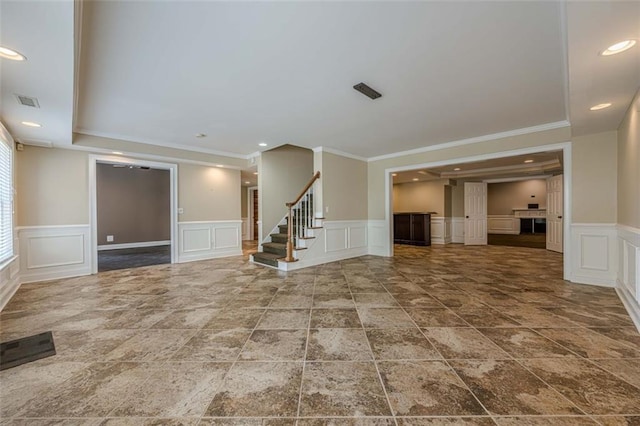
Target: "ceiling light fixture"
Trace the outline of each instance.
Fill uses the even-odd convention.
[[[0,57],[7,59],[18,61],[22,61],[26,60],[26,57],[20,53],[14,50],[1,46],[0,47]]]
[[[112,154],[119,155],[123,155],[123,152],[117,151],[112,151]]]
[[[414,178],[411,180],[415,181],[419,181],[419,178]]]
[[[203,133],[199,133],[194,136],[197,138],[203,138],[207,136],[207,135]]]
[[[392,173],[392,176],[395,177],[397,176],[397,173]]]
[[[22,121],[21,123],[26,126],[31,127],[39,128],[43,126],[42,125],[38,123],[27,121]]]
[[[269,144],[262,142],[258,144],[260,147],[265,147]]]
[[[369,86],[362,82],[353,86],[354,89],[368,97],[374,100],[379,98],[383,95]]]
[[[607,108],[611,106],[613,104],[609,103],[600,103],[602,104],[598,104],[589,108],[591,111],[595,111]]]
[[[246,185],[250,184],[250,181],[245,181],[245,184],[248,184]]]
[[[608,56],[620,53],[625,51],[631,48],[636,45],[636,40],[632,39],[628,39],[630,40],[625,40],[614,44],[610,46],[599,54],[602,56]]]
[[[258,175],[258,172],[255,172],[252,174],[257,175]]]
[[[457,167],[452,170],[456,171],[460,171],[462,169],[458,167]]]
[[[535,161],[532,159],[527,159],[529,160],[525,160],[524,163],[532,163]]]

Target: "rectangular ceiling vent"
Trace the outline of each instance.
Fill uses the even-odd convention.
[[[24,106],[32,107],[36,108],[40,108],[40,106],[37,98],[21,95],[15,94],[15,96],[19,103]]]
[[[362,82],[353,86],[353,88],[361,93],[374,100],[381,97],[383,95],[378,92],[369,86]]]

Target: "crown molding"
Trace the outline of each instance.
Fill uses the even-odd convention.
[[[322,146],[317,147],[312,149],[314,153],[321,152],[325,152],[330,153],[336,155],[345,157],[360,161],[366,162],[369,161],[367,158],[341,151],[335,149]]]
[[[367,161],[371,162],[411,155],[461,146],[485,142],[500,139],[551,130],[569,127],[571,126],[568,120],[561,121],[534,126],[486,135],[465,139],[437,144],[415,149],[377,156],[368,158]]]

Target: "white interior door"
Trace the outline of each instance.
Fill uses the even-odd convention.
[[[464,182],[465,227],[464,240],[465,245],[487,245],[487,184],[483,182],[479,183],[471,182]]]
[[[547,197],[546,236],[546,249],[563,253],[563,175],[558,175],[547,179]]]

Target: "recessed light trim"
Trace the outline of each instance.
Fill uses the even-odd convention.
[[[258,172],[255,172],[252,174],[257,175],[258,175]]]
[[[599,54],[602,56],[608,56],[617,54],[625,51],[635,46],[636,40],[632,39],[628,39],[614,44],[610,46]]]
[[[589,108],[591,112],[592,111],[596,111],[604,109],[609,107],[613,105],[610,103],[602,103],[593,106]]]
[[[0,46],[0,57],[11,60],[18,61],[22,61],[26,60],[26,57],[20,53],[12,49],[2,46]]]
[[[456,171],[460,171],[462,169],[458,167],[457,167],[452,170]]]
[[[216,167],[220,168],[224,168],[224,165],[220,164],[216,164]]]
[[[268,146],[268,144],[264,142],[262,142],[258,144],[260,147],[264,147]]]
[[[419,178],[414,178],[411,180],[415,181],[419,181]]]
[[[397,173],[392,173],[392,176],[395,177],[397,176]]]
[[[532,163],[535,161],[532,159],[528,159],[523,161],[525,162],[523,163]]]
[[[250,181],[245,181],[245,184],[248,184],[246,185],[250,184]]]
[[[27,121],[22,121],[21,124],[22,124],[29,127],[39,128],[43,126],[42,125],[38,123]]]
[[[119,155],[123,155],[123,152],[117,151],[112,151],[112,154]]]

